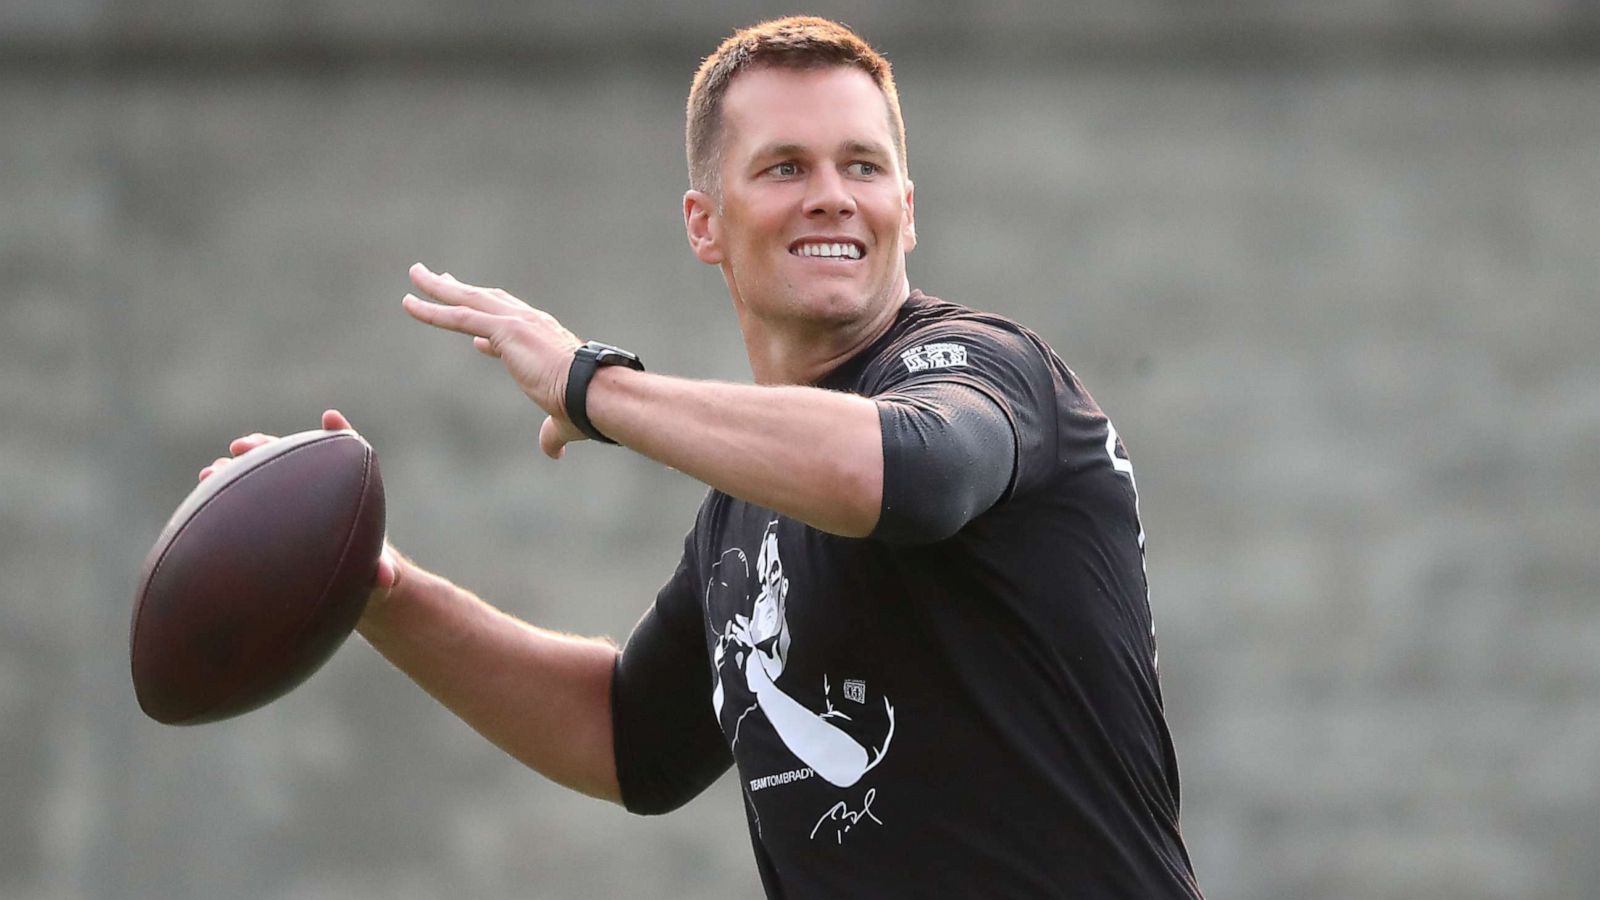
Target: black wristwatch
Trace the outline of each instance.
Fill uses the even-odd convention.
[[[644,371],[644,365],[637,355],[617,347],[599,342],[591,341],[576,349],[569,370],[564,399],[567,417],[578,429],[590,439],[609,444],[618,443],[599,432],[589,420],[586,408],[587,390],[598,367],[621,365],[637,371]]]

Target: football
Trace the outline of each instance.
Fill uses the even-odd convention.
[[[374,583],[385,534],[384,491],[372,446],[355,432],[317,430],[291,435],[246,452],[199,484],[171,516],[145,561],[134,604],[130,638],[132,678],[139,705],[150,718],[172,726],[210,722],[251,711],[287,693],[315,672],[352,632]]]

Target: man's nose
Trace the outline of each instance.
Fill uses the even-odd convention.
[[[830,168],[822,168],[809,180],[805,208],[808,217],[838,217],[845,218],[853,215],[856,210],[855,199],[845,180],[840,173]]]

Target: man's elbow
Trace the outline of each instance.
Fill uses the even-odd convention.
[[[880,460],[872,460],[873,464],[863,464],[855,466],[853,471],[846,475],[840,505],[843,512],[839,535],[860,539],[869,536],[875,528],[881,515],[883,488],[883,470]]]
[[[807,524],[824,532],[847,538],[865,538],[873,533],[881,514],[884,480],[881,445],[868,452],[846,452],[831,454],[830,464],[818,477],[829,486],[825,491],[810,491],[809,499],[821,501],[809,514],[796,516]]]
[[[641,816],[656,816],[663,815],[676,811],[693,799],[692,795],[678,795],[662,793],[625,801],[620,797],[616,801],[630,813]]]
[[[946,496],[942,502],[912,502],[896,506],[885,504],[870,536],[889,543],[916,545],[936,543],[953,537],[982,511],[966,498]],[[929,499],[925,494],[921,499]]]
[[[724,770],[725,766],[704,766],[698,760],[682,765],[668,765],[634,770],[629,777],[626,788],[619,790],[615,801],[630,813],[642,816],[656,816],[670,813],[686,805],[706,790]]]

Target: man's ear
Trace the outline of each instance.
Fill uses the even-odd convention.
[[[684,194],[683,208],[686,233],[692,251],[699,260],[709,265],[720,265],[724,260],[724,254],[720,244],[720,224],[717,201],[707,193],[691,189]]]
[[[910,252],[916,247],[916,236],[914,220],[914,184],[908,178],[905,182],[905,190],[903,200],[905,215],[905,220],[902,227],[902,238],[903,252]]]

